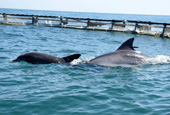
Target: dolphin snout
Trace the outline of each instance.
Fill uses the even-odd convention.
[[[10,62],[19,62],[21,60],[17,59],[13,59],[15,60],[11,60]]]

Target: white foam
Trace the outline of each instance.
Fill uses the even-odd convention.
[[[141,52],[139,51],[134,51],[137,53],[141,54]]]
[[[91,60],[95,58],[96,57],[91,57],[86,59],[80,60],[82,59],[76,59],[71,62],[71,65],[75,65],[87,63]]]
[[[149,58],[144,60],[144,63],[149,64],[154,64],[152,65],[159,64],[165,64],[170,63],[170,56],[161,55],[157,55],[156,57]]]
[[[80,59],[75,59],[69,64],[73,65],[77,65],[81,63],[83,61]]]
[[[152,65],[161,64],[165,64],[170,63],[170,56],[160,55],[155,56],[157,57],[148,58],[144,58],[142,59],[142,63],[140,64],[138,65],[142,65],[141,64],[144,65]],[[89,61],[95,58],[96,57],[89,57],[91,58],[83,59],[76,59],[71,62],[71,65],[75,65],[89,63]],[[117,66],[125,66],[125,64],[123,65],[114,65]],[[139,58],[138,55],[137,57]],[[128,64],[127,66],[129,66]]]

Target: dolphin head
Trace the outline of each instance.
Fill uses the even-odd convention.
[[[16,58],[16,59],[11,61],[11,62],[15,62],[26,61],[26,59],[27,59],[25,55],[22,55]]]

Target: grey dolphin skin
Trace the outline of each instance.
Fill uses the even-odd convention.
[[[29,52],[31,53],[28,53],[18,56],[17,59],[11,61],[13,62],[16,62],[23,61],[34,64],[43,64],[58,63],[68,63],[74,60],[74,59],[78,59],[81,55],[82,54],[75,54],[65,57],[61,58],[53,56],[46,54],[33,52]]]
[[[97,57],[91,60],[90,59],[90,63],[99,65],[104,66],[112,67],[117,66],[131,66],[138,65],[142,64],[144,60],[150,58],[150,57],[140,52],[135,50],[134,48],[138,48],[134,46],[133,45],[134,38],[131,38],[129,39],[122,44],[115,52],[105,54]]]

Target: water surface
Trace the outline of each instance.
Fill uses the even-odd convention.
[[[95,31],[80,30],[49,27],[29,26],[18,26],[0,25],[0,64],[0,114],[23,115],[23,114],[30,115],[42,115],[53,114],[64,115],[68,114],[75,115],[97,115],[128,114],[133,115],[146,114],[151,115],[170,114],[170,52],[170,39],[150,36],[139,35],[117,32]],[[14,59],[21,54],[32,51],[45,53],[60,57],[62,57],[76,53],[81,53],[82,55],[79,61],[87,60],[105,53],[115,51],[123,42],[131,37],[135,37],[134,45],[139,47],[137,50],[142,52],[154,58],[151,64],[137,67],[105,67],[82,64],[76,64],[71,65],[67,64],[61,65],[62,64],[33,65],[25,62],[15,63],[11,63],[10,60]],[[169,22],[170,16],[156,16],[109,14],[86,13],[70,12],[37,11],[28,10],[0,9],[0,13],[10,13],[54,15],[58,15],[76,17],[84,17],[106,19],[137,19],[149,21],[165,22]]]

